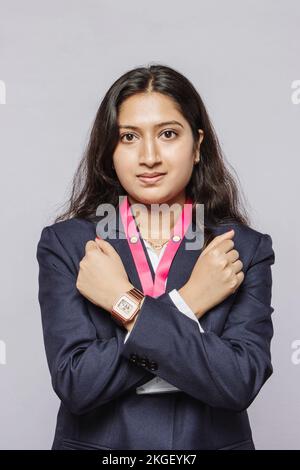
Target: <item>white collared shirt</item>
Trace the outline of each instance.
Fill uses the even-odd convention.
[[[177,387],[173,386],[163,379],[157,376],[145,384],[141,386],[136,388],[136,393],[138,394],[159,393],[175,391],[180,391]],[[187,304],[179,293],[177,289],[173,289],[173,290],[169,292],[169,296],[179,311],[186,315],[194,321],[196,321],[199,327],[200,333],[204,332],[197,317]],[[159,263],[167,245],[166,243],[164,246],[158,255],[150,244],[145,240],[143,240],[147,250],[147,251],[155,273]],[[132,330],[128,331],[125,337],[124,342],[125,343],[129,336]]]

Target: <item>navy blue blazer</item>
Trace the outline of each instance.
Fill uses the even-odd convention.
[[[92,220],[73,218],[43,228],[37,247],[37,258],[39,265],[39,299],[45,348],[53,389],[61,400],[60,404],[52,449],[112,449],[179,450],[254,449],[247,409],[272,373],[270,343],[273,335],[271,298],[272,278],[271,267],[275,259],[271,236],[237,223],[213,227],[213,236],[235,228],[234,243],[243,264],[244,280],[236,292],[208,311],[200,320],[205,333],[201,333],[196,322],[179,311],[167,293],[174,288],[178,289],[187,281],[202,249],[186,250],[183,240],[172,262],[165,293],[154,299],[147,295],[128,341],[124,342],[127,330],[117,324],[106,310],[96,306],[79,293],[76,287],[79,263],[85,254],[85,244],[96,237],[96,222]],[[115,232],[106,238],[120,255],[131,283],[142,291],[142,288],[127,241],[116,237]],[[159,376],[180,389],[176,392],[140,395],[135,392],[137,387],[151,380],[155,376]],[[153,269],[145,249],[152,275]]]

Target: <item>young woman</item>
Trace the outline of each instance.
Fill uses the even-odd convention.
[[[75,175],[73,189],[67,210],[51,225],[43,228],[37,249],[39,268],[39,296],[46,353],[54,390],[61,401],[52,449],[254,449],[247,409],[271,374],[270,342],[273,335],[271,296],[272,281],[271,266],[275,260],[271,236],[251,229],[246,213],[242,211],[236,183],[225,166],[219,143],[202,100],[190,81],[174,69],[160,65],[132,69],[119,78],[106,93],[97,113],[87,150]],[[204,207],[204,221],[199,219],[198,206]],[[161,205],[173,211],[166,210],[156,210]]]

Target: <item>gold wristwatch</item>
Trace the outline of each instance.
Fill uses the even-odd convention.
[[[114,304],[112,308],[111,313],[116,322],[122,326],[123,326],[132,321],[135,316],[136,316],[140,309],[145,296],[141,291],[136,288],[133,288],[121,295]]]

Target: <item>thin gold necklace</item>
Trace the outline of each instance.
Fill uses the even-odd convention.
[[[171,239],[169,238],[165,241],[162,243],[153,242],[151,239],[143,237],[143,239],[147,241],[154,249],[160,249]],[[140,231],[140,223],[137,223],[137,225]]]
[[[148,239],[146,239],[143,237],[154,249],[161,249],[169,240],[169,239],[164,242],[160,244],[153,242]]]

